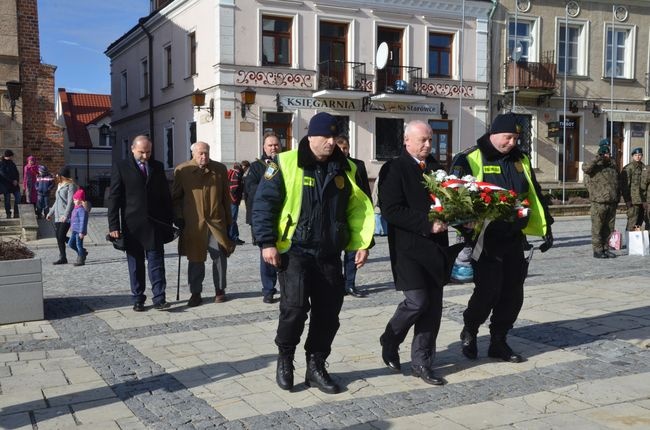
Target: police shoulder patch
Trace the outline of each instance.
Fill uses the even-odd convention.
[[[271,161],[268,164],[264,174],[264,179],[268,180],[272,179],[278,172],[279,171],[279,167],[275,162]]]

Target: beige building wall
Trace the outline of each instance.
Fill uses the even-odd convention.
[[[20,81],[19,58],[16,1],[2,1],[0,5],[0,127],[0,155],[6,149],[12,149],[15,154],[15,162],[20,165],[23,159],[22,142],[22,99],[16,101],[14,120],[11,117],[11,107],[6,85],[6,81]]]

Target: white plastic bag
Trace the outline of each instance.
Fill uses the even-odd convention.
[[[628,232],[627,244],[628,248],[628,255],[635,255],[646,256],[650,255],[650,243],[647,229],[642,231],[632,231]]]

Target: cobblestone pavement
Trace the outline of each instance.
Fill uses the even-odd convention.
[[[275,385],[275,350],[273,339],[277,321],[277,305],[262,304],[258,271],[259,251],[249,243],[239,247],[228,263],[228,302],[213,304],[211,287],[206,284],[204,305],[188,309],[187,262],[181,261],[180,300],[175,300],[179,259],[172,242],[167,249],[167,300],[173,303],[171,311],[132,312],[124,254],[105,243],[106,226],[105,209],[95,208],[91,214],[86,267],[50,265],[58,256],[48,223],[40,225],[44,237],[31,244],[43,262],[46,320],[0,326],[0,429],[200,429],[204,428],[251,429],[285,428],[290,429],[352,428],[359,429],[559,429],[650,428],[650,294],[648,258],[621,255],[618,259],[596,260],[591,255],[589,218],[559,219],[554,226],[555,248],[544,254],[534,253],[526,286],[524,308],[509,338],[513,347],[528,359],[518,365],[487,359],[488,327],[480,329],[478,361],[468,361],[461,355],[458,335],[462,326],[462,312],[472,290],[472,283],[445,287],[444,313],[435,365],[449,383],[443,387],[431,387],[411,376],[408,364],[410,338],[402,345],[403,374],[391,374],[381,361],[378,337],[402,296],[393,290],[386,239],[379,236],[368,264],[359,272],[357,283],[371,293],[366,299],[346,298],[341,315],[341,326],[328,361],[330,374],[346,388],[339,395],[327,395],[303,385],[304,356],[296,354],[296,389],[289,394]],[[244,240],[249,241],[248,226],[240,225]],[[624,229],[624,219],[618,219],[617,226]]]

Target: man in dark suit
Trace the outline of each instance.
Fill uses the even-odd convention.
[[[350,157],[350,146],[348,138],[344,136],[340,136],[335,139],[335,143],[347,158],[355,164],[357,168],[356,175],[356,183],[370,199],[371,195],[367,172],[364,161]],[[346,293],[357,298],[362,298],[367,296],[367,292],[356,288],[355,284],[357,268],[355,261],[356,251],[344,251],[344,273]]]
[[[131,148],[132,156],[113,164],[108,205],[109,235],[116,240],[124,235],[132,295],[134,304],[133,309],[138,312],[145,310],[145,256],[147,261],[149,278],[152,288],[154,309],[165,310],[171,306],[165,300],[166,285],[164,259],[164,244],[173,239],[171,194],[162,163],[151,159],[152,143],[147,136],[140,135],[134,138]]]
[[[442,309],[443,286],[448,282],[452,259],[448,254],[447,224],[439,221],[429,221],[428,215],[430,203],[428,193],[423,184],[423,173],[441,169],[440,164],[430,155],[432,140],[432,131],[429,125],[422,121],[411,121],[406,127],[404,133],[404,147],[401,155],[383,166],[379,175],[379,193],[381,212],[388,222],[388,239],[392,270],[396,289],[403,292],[405,300],[399,304],[380,339],[382,347],[382,358],[387,366],[396,372],[401,370],[398,348],[413,325],[414,333],[411,351],[412,375],[431,385],[444,385],[444,379],[435,375],[431,367],[435,353],[436,339],[440,325]]]

